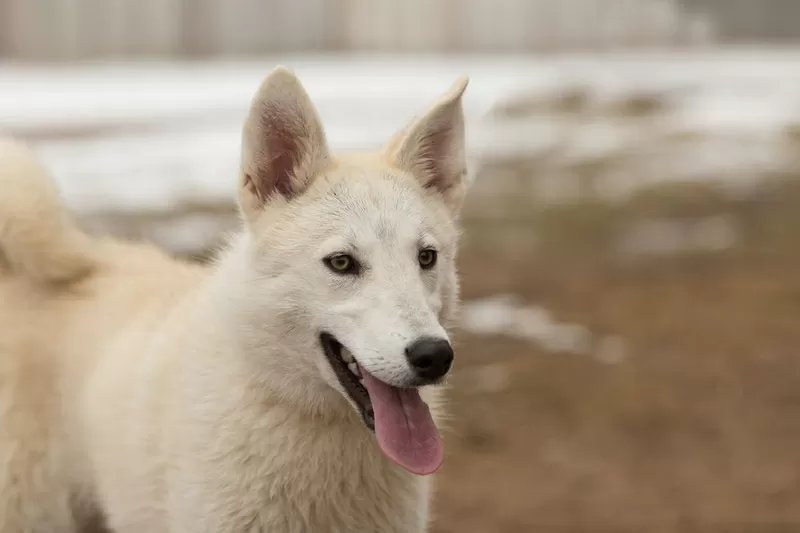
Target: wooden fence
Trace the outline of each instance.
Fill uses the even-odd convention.
[[[654,46],[697,46],[724,39],[729,35],[800,35],[800,0],[0,0],[0,56],[36,60],[66,60],[106,57],[152,56],[161,57],[264,54],[262,53],[370,50],[387,51],[443,51],[448,52],[501,51],[514,52]]]

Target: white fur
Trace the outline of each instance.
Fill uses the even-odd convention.
[[[52,533],[103,530],[93,518],[102,513],[115,533],[318,533],[415,533],[427,528],[431,478],[412,475],[387,460],[341,388],[319,345],[319,331],[333,333],[371,374],[391,384],[403,385],[411,378],[403,349],[421,336],[447,337],[445,327],[455,311],[458,289],[455,268],[457,217],[464,191],[462,94],[466,86],[465,78],[378,153],[343,156],[330,155],[317,113],[295,76],[279,66],[256,94],[244,129],[240,205],[245,227],[210,268],[180,262],[146,246],[85,237],[64,214],[50,181],[25,147],[10,141],[0,142],[0,253],[0,533]],[[350,252],[364,265],[360,277],[332,273],[322,262],[328,254]],[[439,253],[438,265],[430,271],[421,270],[416,258],[420,247],[435,247]],[[438,418],[440,412],[437,387],[422,392]]]

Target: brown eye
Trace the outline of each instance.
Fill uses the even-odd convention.
[[[426,249],[419,252],[418,256],[418,260],[420,265],[423,269],[429,269],[436,265],[437,259],[437,254],[436,250],[430,249]]]
[[[324,259],[324,262],[329,269],[334,272],[340,274],[354,274],[358,272],[358,265],[354,258],[347,254],[339,254],[331,256]]]

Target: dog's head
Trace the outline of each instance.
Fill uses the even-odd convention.
[[[281,66],[269,75],[255,96],[244,128],[239,204],[246,224],[245,280],[250,328],[257,328],[257,319],[270,324],[270,333],[257,341],[284,354],[285,379],[298,379],[294,386],[338,391],[364,419],[388,456],[414,473],[430,473],[441,462],[441,446],[428,410],[416,389],[441,382],[450,369],[454,354],[444,326],[453,313],[458,291],[455,267],[458,216],[466,186],[464,123],[461,99],[468,82],[465,77],[376,153],[336,157],[329,152],[323,127],[313,105],[296,76]]]

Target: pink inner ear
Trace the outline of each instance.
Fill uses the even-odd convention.
[[[298,165],[303,157],[300,152],[303,148],[300,138],[301,133],[297,131],[298,127],[287,120],[278,112],[264,118],[264,132],[263,162],[259,164],[255,174],[252,178],[259,197],[264,200],[276,193],[281,195],[288,199],[298,193],[295,177]]]
[[[450,165],[450,155],[449,150],[452,132],[446,125],[442,125],[425,133],[424,137],[420,139],[419,151],[417,155],[418,169],[424,177],[424,187],[435,189],[444,194],[453,184]]]

